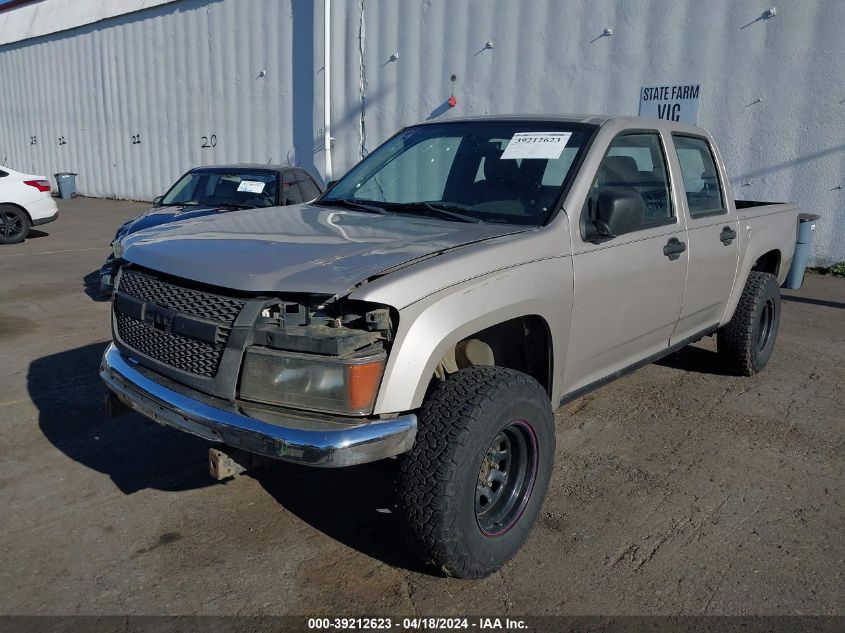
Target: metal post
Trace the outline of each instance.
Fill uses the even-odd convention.
[[[324,66],[323,70],[324,74],[324,136],[325,158],[325,181],[327,183],[333,179],[332,167],[331,126],[331,87],[330,83],[331,79],[330,73],[331,59],[331,25],[330,21],[331,9],[331,0],[324,0]]]

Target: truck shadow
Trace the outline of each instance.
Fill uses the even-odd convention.
[[[818,306],[840,309],[845,309],[845,302],[839,302],[792,295],[782,295],[782,301],[799,303]]]
[[[725,367],[721,359],[716,352],[704,348],[687,345],[687,346],[655,362],[656,365],[696,373],[724,376],[731,376],[735,375]]]
[[[27,379],[28,392],[39,413],[39,426],[45,437],[57,448],[70,458],[110,477],[122,493],[129,494],[148,488],[169,491],[179,491],[216,485],[208,474],[206,459],[208,443],[199,438],[155,424],[136,414],[128,412],[114,418],[108,418],[104,406],[104,388],[98,377],[99,362],[107,343],[103,342],[54,354],[35,360],[30,364]]]
[[[430,575],[433,571],[424,565],[412,552],[403,537],[395,504],[394,483],[398,467],[397,460],[383,460],[379,462],[338,469],[320,469],[279,462],[248,472],[280,505],[314,528],[345,545],[393,567]]]
[[[98,368],[106,343],[102,342],[41,357],[30,364],[27,377],[28,394],[39,411],[39,427],[46,438],[69,458],[109,477],[121,492],[128,495],[146,489],[177,492],[219,485],[208,473],[207,453],[210,443],[193,435],[158,425],[135,413],[127,412],[109,419],[104,406],[104,388],[98,376]],[[393,483],[396,473],[396,460],[385,461],[342,469],[317,469],[280,462],[247,472],[284,508],[326,535],[389,565],[416,571],[426,571],[404,543],[394,509]]]

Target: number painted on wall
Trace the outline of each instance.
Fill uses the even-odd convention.
[[[138,134],[132,135],[132,139],[131,141],[132,145],[141,144],[141,137],[140,133]]]
[[[215,134],[211,134],[211,136],[201,136],[201,148],[211,148],[216,147],[217,143],[217,138]]]
[[[30,136],[30,145],[37,145],[37,136]]]
[[[58,144],[59,146],[66,145],[67,143],[65,139],[65,137],[61,136],[59,137],[58,138]]]

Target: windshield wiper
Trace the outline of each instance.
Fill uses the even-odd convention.
[[[228,208],[241,209],[251,209],[255,208],[255,205],[242,204],[238,203],[216,203],[214,204],[210,204],[207,206],[214,207]]]
[[[351,209],[384,215],[387,212],[381,207],[364,203],[349,199],[332,199],[319,202],[320,206],[331,206],[329,205],[343,206]]]
[[[423,202],[407,203],[397,203],[396,207],[402,209],[409,209],[413,213],[423,215],[455,220],[467,223],[483,223],[483,220],[479,218],[464,212],[465,207],[460,205],[434,201],[430,202],[424,200]]]

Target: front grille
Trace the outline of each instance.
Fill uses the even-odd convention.
[[[119,338],[123,343],[150,358],[180,370],[200,376],[214,377],[221,361],[223,352],[234,322],[244,305],[244,300],[221,296],[173,284],[136,271],[123,269],[117,291],[156,306],[195,317],[217,322],[217,334],[213,343],[184,336],[156,327],[153,323],[140,320],[129,314],[115,310],[116,329]]]
[[[119,291],[142,300],[154,303],[160,307],[207,319],[232,324],[244,305],[244,300],[216,295],[171,284],[148,275],[129,270],[122,270]]]
[[[118,312],[116,316],[118,333],[122,341],[139,352],[158,361],[187,372],[203,376],[213,377],[216,373],[222,355],[223,345],[214,345],[158,330],[146,323],[137,320],[125,314]]]

